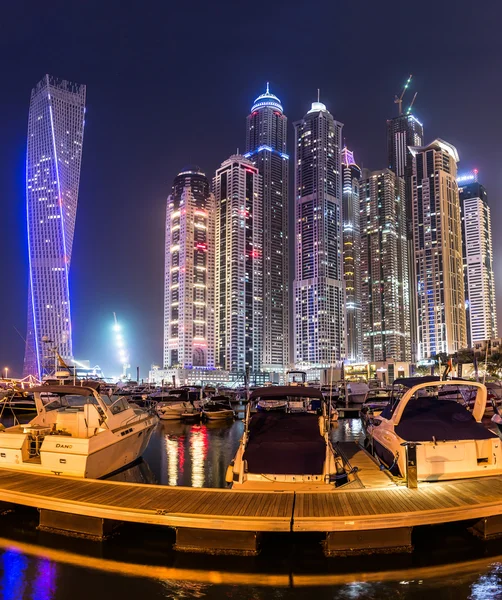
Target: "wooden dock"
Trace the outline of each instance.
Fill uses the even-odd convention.
[[[328,492],[256,492],[215,489],[171,487],[97,480],[86,480],[0,469],[0,502],[24,505],[39,509],[41,528],[101,537],[107,532],[107,525],[123,521],[165,526],[176,529],[176,547],[181,550],[208,551],[250,554],[257,553],[259,536],[264,532],[321,532],[326,535],[325,550],[327,554],[344,554],[353,552],[410,550],[412,527],[460,521],[467,522],[480,537],[487,538],[502,534],[502,477],[486,477],[468,480],[427,484],[415,489],[403,487],[381,488],[375,487],[342,489]]]

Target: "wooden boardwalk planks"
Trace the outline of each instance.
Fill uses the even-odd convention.
[[[50,510],[100,518],[165,525],[176,527],[190,527],[210,529],[253,531],[290,531],[294,500],[294,493],[274,492],[252,492],[199,488],[185,488],[137,484],[99,480],[95,481],[11,471],[0,469],[0,500]]]
[[[38,508],[91,517],[178,527],[258,532],[269,531],[283,532],[298,531],[335,532],[410,527],[502,515],[502,477],[486,477],[469,480],[420,484],[418,490],[395,486],[385,488],[343,489],[327,492],[280,492],[171,487],[107,481],[95,481],[36,474],[0,469],[0,501],[17,503]]]
[[[484,477],[476,479],[428,484],[423,484],[417,489],[398,487],[383,489],[368,489],[315,494],[297,491],[292,531],[342,531],[382,529],[434,524],[482,518],[502,514],[502,477]],[[335,503],[324,504],[322,496],[335,497]]]

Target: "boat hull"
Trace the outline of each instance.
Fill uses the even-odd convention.
[[[0,435],[0,468],[77,477],[98,479],[121,469],[134,462],[141,457],[149,442],[157,421],[156,417],[149,417],[148,422],[142,421],[134,423],[128,428],[113,432],[109,430],[87,439],[59,435],[46,437],[40,449],[40,462],[22,459],[27,436],[22,434],[11,434],[4,432]]]

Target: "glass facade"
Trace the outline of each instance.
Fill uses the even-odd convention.
[[[298,367],[309,368],[325,368],[345,357],[344,296],[342,253],[342,195],[340,159],[342,124],[337,122],[322,103],[314,102],[311,109],[301,121],[295,123],[295,215],[296,275],[294,283],[295,318],[294,334],[295,362]]]
[[[404,180],[388,169],[372,172],[364,169],[360,187],[361,209],[361,255],[363,352],[365,361],[410,361],[410,320],[406,217],[404,198]]]
[[[217,365],[233,374],[242,378],[247,368],[254,377],[261,369],[263,350],[263,253],[262,180],[258,170],[251,161],[240,155],[234,155],[224,162],[216,172],[213,182],[213,188],[216,204],[216,257],[215,280],[218,297],[215,308],[215,315],[217,347],[216,351]]]
[[[251,112],[247,118],[246,145],[246,156],[257,168],[262,178],[263,194],[263,342],[262,370],[272,372],[282,372],[289,362],[289,293],[288,236],[288,186],[289,158],[286,153],[287,133],[287,120],[280,102],[276,96],[270,93],[267,84],[267,91],[256,99]]]
[[[354,160],[353,154],[346,147],[341,151],[343,223],[343,263],[345,290],[345,318],[346,340],[346,356],[349,361],[354,362],[362,360],[361,286],[361,243],[360,220],[360,187],[361,170]]]
[[[32,91],[29,111],[26,168],[26,197],[29,267],[29,287],[27,337],[24,367],[24,373],[41,377],[46,369],[53,365],[53,359],[48,355],[55,346],[62,358],[71,359],[73,355],[69,279],[78,197],[83,141],[86,86],[59,80],[46,75]]]
[[[462,249],[462,234],[459,193],[456,179],[457,171],[458,153],[452,145],[438,139],[425,147],[415,147],[411,149],[413,153],[413,242],[417,299],[418,359],[426,359],[441,352],[451,354],[467,346],[466,319]]]
[[[460,198],[462,218],[463,252],[468,344],[470,348],[477,342],[497,338],[497,323],[492,243],[491,214],[486,190],[481,184],[474,182],[461,186],[460,191]]]
[[[209,182],[204,174],[196,168],[183,171],[175,178],[171,194],[168,198],[166,216],[164,342],[164,368],[192,369],[197,367],[214,368],[215,363],[214,328],[214,301],[215,215],[214,196],[210,193]]]

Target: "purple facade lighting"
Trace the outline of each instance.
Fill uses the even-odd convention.
[[[83,138],[85,107],[85,86],[59,80],[46,75],[32,91],[29,111],[26,168],[26,197],[29,267],[29,290],[27,336],[24,369],[25,373],[41,377],[48,362],[42,339],[51,340],[51,347],[56,347],[64,359],[72,359],[72,336],[69,276],[78,197]]]

